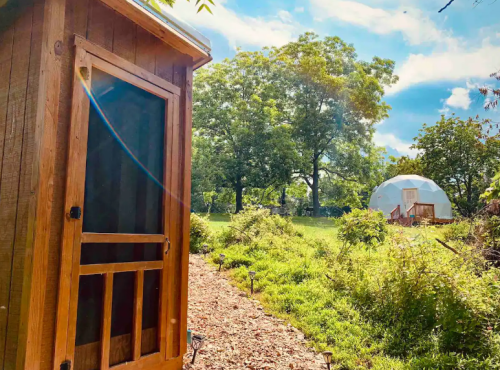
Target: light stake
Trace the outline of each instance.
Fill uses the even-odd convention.
[[[220,254],[219,257],[220,257],[219,266],[219,273],[221,270],[221,268],[225,258],[225,255],[224,254]]]
[[[249,276],[251,280],[251,293],[253,296],[254,288],[254,280],[256,273],[255,271],[249,271]]]
[[[327,369],[330,370],[331,368],[332,352],[328,351],[322,352],[324,360],[327,366]]]
[[[205,259],[208,251],[208,246],[207,244],[203,244],[203,252]]]
[[[193,357],[191,363],[192,364],[196,363],[195,362],[196,355],[199,349],[201,349],[204,343],[205,337],[197,334],[192,336],[191,345],[191,346],[193,349]]]

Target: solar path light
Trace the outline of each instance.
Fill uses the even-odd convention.
[[[249,271],[249,276],[251,280],[251,293],[253,296],[254,288],[254,280],[256,273],[255,271]]]
[[[331,369],[332,353],[333,352],[327,351],[326,351],[322,353],[323,355],[324,360],[327,366],[327,369],[329,370]]]
[[[208,246],[207,244],[203,244],[202,249],[203,247],[203,252],[205,259],[208,251]]]
[[[191,345],[191,346],[193,349],[193,357],[191,363],[192,364],[196,363],[195,362],[195,360],[198,350],[202,348],[205,340],[205,337],[197,334],[192,336]]]
[[[221,270],[221,268],[225,258],[225,255],[224,254],[220,254],[219,257],[220,258],[219,263],[219,273]]]

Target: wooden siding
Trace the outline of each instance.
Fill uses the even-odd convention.
[[[191,73],[192,58],[180,53],[98,0],[67,0],[64,31],[62,65],[61,88],[55,164],[54,188],[49,247],[49,267],[47,274],[46,297],[44,311],[41,369],[51,369],[58,364],[53,364],[54,344],[57,304],[57,292],[59,272],[66,177],[68,133],[71,113],[71,97],[73,75],[74,47],[74,34],[77,34],[134,64],[181,88],[181,96],[186,96],[186,73]],[[169,318],[175,318],[176,326],[171,330],[175,337],[179,338],[180,329],[186,325],[179,324],[186,315],[181,313],[188,309],[179,307],[181,292],[181,266],[177,266],[176,280],[172,282],[173,296],[173,311],[169,313]],[[182,223],[174,224],[177,236],[172,245],[175,257],[175,264],[179,263],[186,244],[182,239]],[[185,139],[185,127],[191,127],[184,123],[186,99],[181,99],[181,127],[178,131],[177,140]],[[178,339],[172,339],[172,357],[179,356],[181,347]],[[179,174],[185,173],[180,161],[184,146],[183,142],[178,143],[178,153]],[[177,194],[181,193],[186,181],[181,175],[177,183]],[[178,210],[180,218],[181,208],[179,204]]]
[[[37,101],[41,55],[41,39],[43,23],[43,0],[22,0],[15,3],[11,2],[0,10],[0,231],[0,368],[5,369],[15,369],[18,345],[18,337],[20,322],[23,279],[28,228],[29,203],[32,197],[31,184],[31,177],[35,147],[35,125],[37,110]]]
[[[51,370],[59,365],[53,363],[64,205],[74,59],[74,34],[77,34],[180,88],[179,124],[174,130],[172,141],[172,164],[177,167],[172,182],[172,193],[184,201],[184,206],[180,201],[173,207],[178,216],[172,218],[168,225],[172,243],[169,265],[175,272],[169,283],[168,322],[176,322],[169,326],[167,354],[171,357],[178,357],[185,349],[185,339],[187,303],[187,266],[189,214],[190,158],[191,104],[192,58],[176,50],[98,0],[66,0],[62,49],[62,55],[56,59],[61,63],[61,72],[55,80],[52,73],[49,81],[45,81],[40,73],[44,57],[54,58],[51,42],[43,49],[43,38],[58,34],[58,25],[50,25],[56,29],[46,29],[47,3],[61,5],[59,0],[12,0],[0,10],[0,369],[14,369],[23,367],[27,341],[39,329],[43,334],[41,338],[35,338],[40,347],[30,352],[30,363],[36,363],[37,368]],[[44,148],[36,135],[45,129],[37,127],[37,120],[44,120],[42,103],[49,102],[57,109],[57,105],[39,94],[48,88],[60,77],[60,88],[58,114],[49,114],[46,120],[56,119],[55,147]],[[46,208],[51,217],[38,227],[36,207],[40,207],[38,169],[48,164],[36,162],[44,158],[50,158],[42,194],[53,206]],[[33,309],[42,314],[41,328],[36,327],[30,334],[26,318],[33,313]],[[45,265],[46,283],[31,280],[40,267]],[[41,257],[35,253],[40,253],[43,261],[31,266],[31,256]],[[36,233],[44,224],[50,231],[43,236]],[[43,307],[29,307],[29,301],[42,303]],[[40,286],[45,288],[39,295]],[[43,241],[48,236],[48,245]],[[37,321],[38,316],[29,319]]]

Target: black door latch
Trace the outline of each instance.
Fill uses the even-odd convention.
[[[60,368],[60,370],[71,370],[71,361],[68,360],[61,363]]]
[[[71,207],[70,212],[70,218],[73,219],[80,219],[81,217],[82,212],[80,207],[78,207],[74,206],[76,207]]]

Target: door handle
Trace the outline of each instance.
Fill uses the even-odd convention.
[[[165,241],[167,242],[167,250],[165,252],[166,256],[167,255],[171,247],[171,243],[168,237],[167,236]]]

